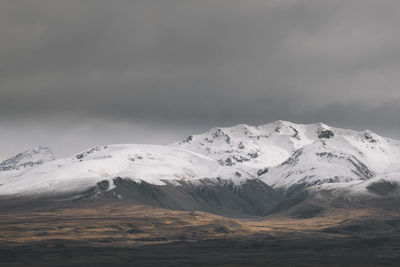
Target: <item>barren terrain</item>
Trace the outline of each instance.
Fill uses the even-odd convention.
[[[400,214],[393,211],[384,211],[377,209],[332,209],[317,217],[301,219],[276,216],[233,219],[202,212],[175,211],[120,202],[122,203],[88,203],[73,207],[61,204],[54,204],[41,207],[3,211],[0,220],[0,266],[23,266],[27,264],[32,266],[77,265],[115,266],[150,265],[160,264],[167,265],[259,265],[267,264],[304,266],[317,265],[375,265],[379,264],[394,265],[400,260]]]

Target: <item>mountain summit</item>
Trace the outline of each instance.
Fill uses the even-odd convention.
[[[242,124],[233,127],[219,128],[214,128],[204,134],[191,136],[175,144],[179,147],[209,156],[219,162],[223,166],[229,166],[239,169],[239,173],[245,173],[261,180],[270,186],[289,193],[293,190],[311,187],[315,189],[322,188],[346,188],[359,193],[367,193],[366,189],[371,182],[383,181],[398,182],[400,175],[400,141],[382,137],[368,130],[362,131],[356,131],[332,127],[322,123],[312,124],[297,124],[285,121],[277,121],[272,123],[260,126],[250,126]]]
[[[26,151],[18,154],[0,163],[0,171],[18,170],[39,165],[40,165],[46,162],[54,160],[53,154],[50,148],[41,146],[38,147],[38,148]]]

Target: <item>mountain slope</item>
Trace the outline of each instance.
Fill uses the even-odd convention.
[[[72,157],[52,161],[32,168],[0,173],[0,195],[25,194],[43,194],[77,192],[81,192],[104,180],[109,180],[112,185],[112,180],[117,177],[128,178],[137,182],[144,181],[148,183],[159,185],[165,184],[164,180],[170,180],[195,179],[225,177],[237,182],[241,178],[234,175],[234,168],[222,167],[214,160],[206,156],[186,150],[172,147],[151,145],[112,145],[110,146],[96,147],[80,153]],[[238,179],[230,179],[235,177]]]
[[[227,128],[214,128],[203,134],[191,136],[182,141],[167,146],[153,145],[115,145],[96,147],[67,158],[54,160],[48,149],[40,149],[20,154],[13,158],[2,163],[8,171],[0,171],[0,196],[4,199],[17,197],[71,199],[113,201],[125,200],[163,208],[187,210],[201,210],[229,216],[264,215],[274,211],[279,212],[290,209],[292,213],[312,214],[316,211],[325,210],[324,205],[335,200],[345,200],[400,197],[400,141],[382,137],[368,130],[359,132],[331,127],[322,123],[305,125],[282,121],[278,121],[269,124],[258,126],[239,125]]]

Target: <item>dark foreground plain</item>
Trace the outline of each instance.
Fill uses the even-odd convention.
[[[0,227],[0,266],[180,266],[205,266],[273,265],[286,266],[398,266],[400,262],[400,215],[393,211],[384,212],[379,209],[332,209],[318,217],[304,218],[293,218],[276,216],[233,219],[202,212],[176,211],[120,202],[121,203],[90,203],[72,206],[58,204],[1,210]]]
[[[283,266],[376,266],[380,265],[391,266],[397,266],[400,259],[400,236],[385,236],[361,237],[355,236],[328,238],[321,236],[310,237],[299,234],[291,237],[250,236],[245,238],[219,238],[193,242],[181,241],[175,241],[171,243],[139,246],[115,246],[111,244],[97,245],[57,240],[49,242],[41,242],[14,247],[2,247],[0,251],[2,256],[1,266],[136,266],[252,266],[278,265]]]

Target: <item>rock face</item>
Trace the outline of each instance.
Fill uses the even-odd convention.
[[[155,207],[177,210],[198,211],[203,211],[231,217],[264,216],[270,212],[281,202],[285,199],[282,195],[261,181],[257,180],[249,180],[239,186],[227,180],[215,179],[204,179],[193,183],[190,181],[181,181],[176,184],[167,183],[164,185],[156,185],[144,182],[136,182],[129,179],[117,178],[113,180],[113,188],[108,181],[99,182],[96,187],[90,189],[81,196],[81,199],[90,200],[120,200],[149,205]]]
[[[319,133],[318,137],[321,138],[326,138],[328,139],[333,137],[334,135],[334,133],[332,131],[328,130],[323,130]]]
[[[39,146],[38,148],[26,151],[4,161],[0,163],[0,171],[18,170],[31,167],[42,164],[46,162],[54,160],[53,152],[49,149],[51,148]]]

